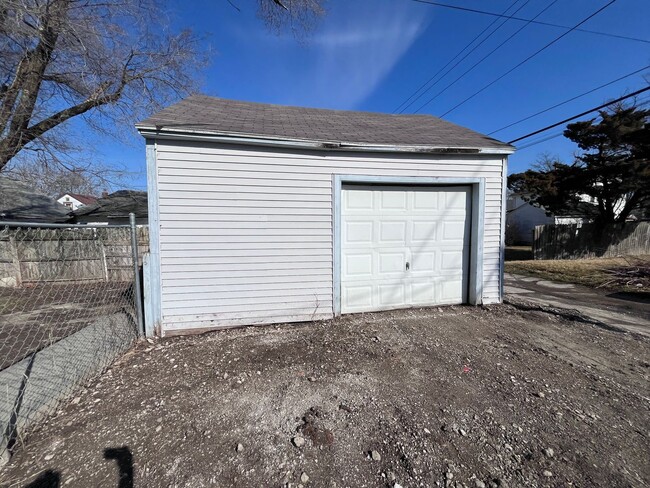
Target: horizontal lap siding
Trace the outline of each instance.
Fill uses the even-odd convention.
[[[330,318],[333,312],[332,174],[343,174],[376,176],[467,177],[485,177],[484,302],[499,302],[499,272],[501,221],[501,158],[480,156],[459,157],[399,155],[376,155],[329,152],[288,152],[264,148],[250,148],[201,143],[158,141],[157,150],[163,325],[167,331]]]

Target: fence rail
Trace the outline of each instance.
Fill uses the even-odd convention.
[[[613,257],[625,255],[650,255],[650,222],[630,222],[623,224],[604,226],[588,224],[539,225],[534,228],[533,253],[534,259],[571,259],[601,257]]]

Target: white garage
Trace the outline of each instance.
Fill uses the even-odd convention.
[[[150,232],[148,330],[167,335],[203,331],[223,327],[327,319],[341,314],[438,305],[496,303],[502,299],[502,263],[505,175],[511,146],[435,117],[322,110],[250,103],[194,95],[137,125],[147,142]]]

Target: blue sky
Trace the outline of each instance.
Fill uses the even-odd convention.
[[[408,0],[329,0],[327,14],[309,37],[300,42],[289,34],[279,36],[267,30],[255,15],[255,2],[248,0],[232,0],[241,8],[239,12],[225,0],[196,1],[170,1],[170,16],[177,28],[188,27],[208,37],[204,44],[213,54],[211,64],[203,74],[202,91],[209,95],[243,100],[327,108],[393,112],[398,106],[460,51],[465,45],[494,21],[493,17],[433,7]],[[486,133],[650,64],[650,44],[574,31],[518,69],[446,116],[447,120]],[[486,60],[419,112],[439,116],[564,32],[558,28],[530,24]],[[493,136],[507,141],[646,85],[641,73],[501,132]],[[646,0],[619,0],[581,27],[588,29],[649,39],[650,2]],[[145,188],[144,143],[135,133],[126,143],[94,137],[95,157],[109,163],[124,163],[136,174],[131,187]],[[524,25],[512,19],[504,23],[486,42],[406,111],[411,113]],[[542,14],[538,20],[572,26],[605,4],[606,0],[560,0]],[[525,170],[543,152],[553,153],[570,162],[576,147],[561,136],[516,152],[510,159],[510,173]],[[455,5],[499,12],[514,4],[509,13],[521,7],[516,16],[531,18],[548,6],[552,0],[447,0]],[[558,134],[559,128],[544,135]]]

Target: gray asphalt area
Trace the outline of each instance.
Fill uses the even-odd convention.
[[[527,302],[546,307],[573,310],[592,320],[611,327],[630,332],[650,336],[650,301],[638,295],[611,292],[606,290],[590,288],[572,283],[562,283],[546,280],[536,277],[505,273],[505,293],[510,300]]]

